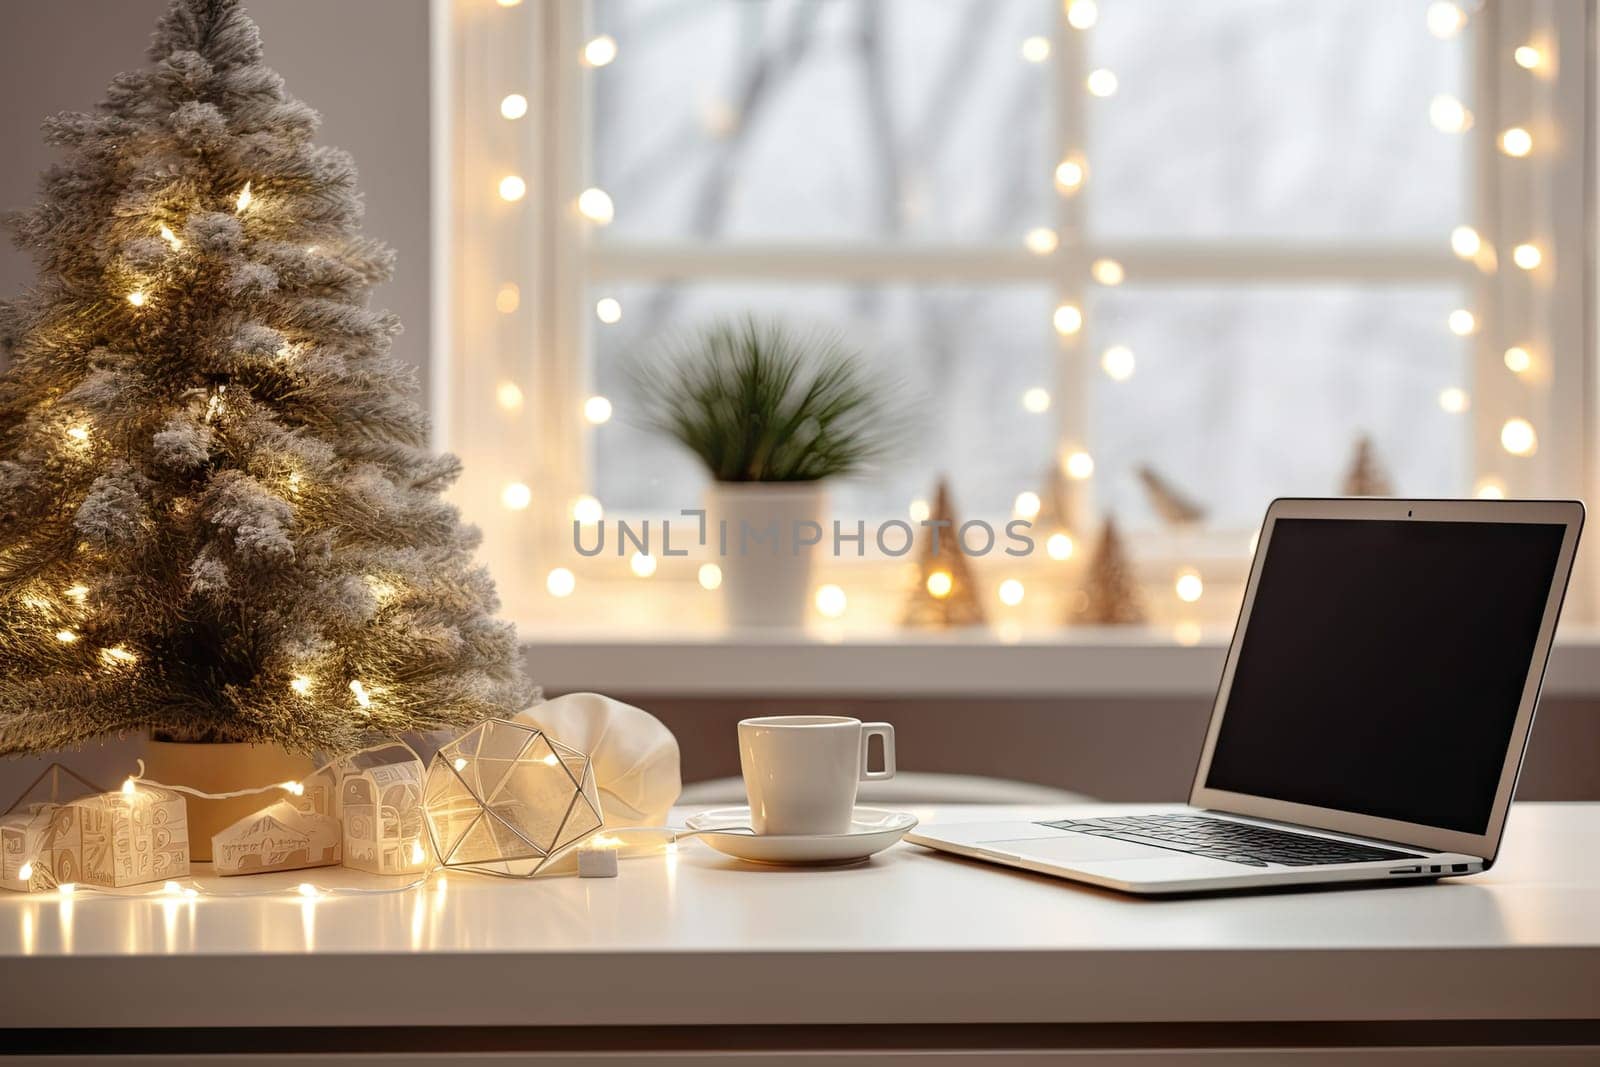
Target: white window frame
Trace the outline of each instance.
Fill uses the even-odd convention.
[[[610,556],[586,562],[573,553],[566,504],[588,490],[585,422],[590,286],[632,280],[1048,282],[1061,302],[1084,306],[1091,262],[1114,258],[1135,283],[1457,281],[1467,285],[1478,322],[1470,388],[1474,476],[1498,478],[1517,497],[1578,495],[1600,484],[1594,460],[1594,345],[1583,305],[1591,255],[1587,77],[1594,17],[1588,0],[1485,0],[1464,31],[1472,61],[1469,222],[1501,256],[1498,271],[1488,274],[1452,255],[1447,240],[1385,244],[1083,241],[1083,197],[1057,196],[1058,250],[1042,258],[1017,245],[987,247],[634,244],[597,240],[574,206],[586,182],[584,145],[590,76],[580,59],[587,33],[584,0],[555,0],[504,7],[481,0],[434,0],[435,62],[436,341],[432,380],[437,441],[468,461],[457,499],[486,532],[486,558],[513,603],[536,604],[549,567],[566,566],[597,582],[628,583],[626,566]],[[1086,32],[1068,26],[1062,3],[1053,3],[1052,63],[1056,102],[1056,160],[1079,155],[1085,122]],[[1089,377],[1097,371],[1086,328],[1075,336],[1061,337],[1053,409],[1062,453],[1085,444]],[[1248,531],[1181,546],[1186,558],[1206,560],[1208,587],[1243,583]],[[1499,428],[1515,414],[1539,429],[1539,454],[1532,460],[1510,456],[1499,446]],[[1534,132],[1535,153],[1515,160],[1498,151],[1495,133],[1513,124]],[[1550,76],[1532,75],[1512,62],[1514,46],[1533,41],[1555,62]],[[1546,266],[1527,275],[1509,265],[1509,247],[1526,238],[1542,245]],[[1501,354],[1512,343],[1530,347],[1542,373],[1520,378],[1506,371]],[[1574,606],[1585,619],[1595,614],[1595,569],[1581,559]],[[1175,560],[1171,544],[1155,543],[1142,550],[1152,580],[1164,581]],[[507,511],[499,501],[509,483],[531,486],[536,504],[527,511]],[[512,91],[528,97],[527,117],[510,123],[499,116],[499,100]],[[520,174],[529,189],[524,200],[508,204],[495,194],[500,178]],[[512,414],[496,407],[496,388],[505,381],[521,388],[525,406]],[[657,582],[692,586],[695,566],[663,563]],[[507,282],[520,287],[521,306],[511,315],[495,311],[495,293]]]

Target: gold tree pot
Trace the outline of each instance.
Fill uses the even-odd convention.
[[[311,757],[273,745],[233,743],[179,742],[150,739],[143,753],[146,778],[168,785],[181,785],[216,794],[304,779],[318,766]],[[186,795],[191,861],[211,862],[213,835],[239,819],[284,798],[287,794],[273,792],[223,800],[209,800]]]

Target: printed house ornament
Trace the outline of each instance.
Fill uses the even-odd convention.
[[[22,892],[48,887],[44,870],[36,878],[34,869],[43,831],[50,821],[42,815],[43,809],[54,808],[70,801],[102,793],[101,788],[57,762],[49,765],[18,797],[0,818],[0,888]]]
[[[488,719],[437,751],[427,771],[424,811],[433,848],[442,866],[510,877],[533,877],[546,868],[558,855],[602,826],[601,808],[591,763],[586,755],[554,740],[537,728],[510,720]]]
[[[117,888],[189,875],[189,846],[185,800],[173,791],[131,781],[122,790],[92,795],[64,804],[38,804],[29,812],[7,816],[0,833],[4,838],[6,889],[40,889],[70,883]],[[24,859],[14,867],[10,859],[15,848]]]
[[[358,752],[336,764],[339,782],[335,801],[338,810],[332,813],[343,821],[343,863],[346,867],[383,875],[419,874],[429,866],[423,810],[424,768],[419,758],[408,746],[398,743]]]
[[[213,873],[224,876],[239,875],[333,865],[340,863],[342,831],[339,820],[328,815],[302,811],[285,799],[240,820],[212,837]]]

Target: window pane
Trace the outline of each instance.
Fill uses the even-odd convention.
[[[1397,493],[1413,496],[1451,496],[1469,492],[1471,415],[1444,411],[1439,398],[1443,389],[1470,387],[1470,344],[1447,330],[1446,319],[1463,298],[1455,287],[1381,288],[1162,289],[1127,287],[1098,295],[1090,316],[1096,361],[1108,346],[1125,345],[1132,353],[1133,374],[1120,382],[1097,369],[1091,389],[1098,501],[1134,526],[1157,523],[1134,471],[1146,463],[1208,508],[1213,527],[1254,528],[1273,496],[1338,494],[1357,437],[1368,433]]]
[[[749,313],[777,317],[798,327],[838,331],[894,386],[891,398],[912,417],[913,427],[898,454],[871,478],[833,485],[834,511],[842,517],[873,519],[904,516],[911,500],[928,497],[940,472],[949,475],[958,505],[968,514],[1006,514],[1016,493],[1035,486],[1054,453],[1054,422],[1050,412],[1025,412],[1022,397],[1030,388],[1050,388],[1057,354],[1050,329],[1051,297],[1044,287],[791,286],[712,282],[689,285],[618,285],[595,288],[591,298],[613,297],[621,305],[623,320],[611,326],[595,323],[596,387],[614,401],[615,418],[593,430],[593,490],[609,511],[671,512],[698,504],[705,478],[685,453],[638,427],[627,366],[661,351],[659,338],[682,338],[712,319]]]
[[[1466,100],[1467,39],[1436,40],[1427,30],[1427,0],[1207,0],[1200,4],[1159,0],[1120,0],[1101,4],[1101,17],[1088,36],[1092,66],[1112,70],[1118,81],[1114,96],[1089,99],[1090,225],[1096,234],[1121,238],[1262,237],[1389,239],[1412,236],[1442,241],[1464,219],[1467,136],[1441,132],[1430,125],[1430,100],[1442,93]]]
[[[592,72],[592,180],[611,194],[616,214],[602,239],[868,241],[976,239],[1017,242],[1028,228],[1050,223],[1050,64],[1024,60],[1021,42],[1033,35],[1048,35],[1054,15],[1049,0],[887,0],[880,2],[757,3],[750,0],[596,0],[590,25],[619,42],[616,60]]]

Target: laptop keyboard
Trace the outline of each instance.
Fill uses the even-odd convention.
[[[1274,828],[1183,813],[1172,813],[1047,822],[1041,824],[1049,827],[1142,844],[1258,867],[1276,864],[1287,866],[1305,866],[1422,858],[1417,854],[1317,837]]]

